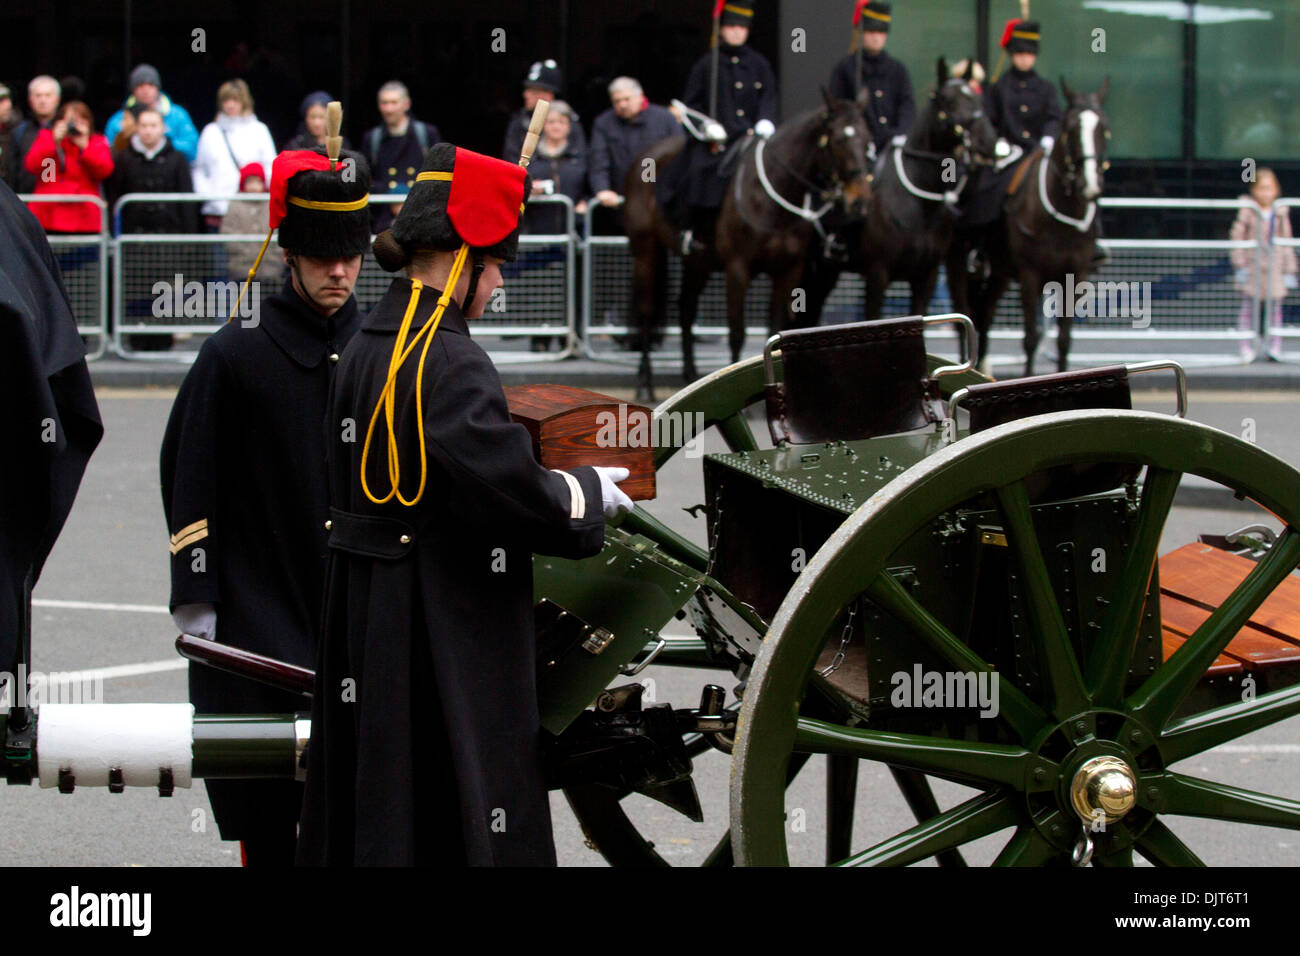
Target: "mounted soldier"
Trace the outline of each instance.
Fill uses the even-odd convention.
[[[853,18],[853,51],[832,68],[827,89],[833,97],[857,101],[862,107],[876,155],[883,153],[884,148],[895,136],[907,134],[915,118],[914,95],[908,71],[902,63],[884,50],[892,20],[891,4],[861,0],[856,0]]]
[[[753,16],[748,0],[730,3],[718,0],[714,10],[714,48],[695,63],[689,76],[683,98],[685,107],[716,122],[705,122],[701,137],[688,137],[685,161],[674,165],[682,168],[686,180],[675,205],[679,211],[685,205],[684,226],[681,242],[682,255],[700,251],[709,242],[728,181],[741,151],[752,134],[766,138],[774,133],[779,109],[775,75],[769,63],[763,56],[746,45]]]

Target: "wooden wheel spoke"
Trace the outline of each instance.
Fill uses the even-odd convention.
[[[928,780],[925,775],[918,772],[897,767],[890,767],[891,774],[918,822],[923,822],[940,814],[940,810]],[[965,867],[967,865],[959,850],[953,849],[938,853],[936,857],[939,866]]]
[[[1184,698],[1196,685],[1210,665],[1267,597],[1300,563],[1300,534],[1288,526],[1277,539],[1267,555],[1171,657],[1150,676],[1128,701],[1129,708],[1153,727],[1163,728]]]
[[[1045,713],[1030,699],[957,637],[910,596],[892,575],[881,572],[869,586],[866,593],[877,605],[903,624],[955,669],[975,673],[984,672],[992,674],[998,682],[999,715],[1013,728],[1022,740],[1029,740],[1049,721]]]
[[[1160,538],[1181,478],[1180,473],[1151,467],[1147,470],[1131,545],[1124,561],[1118,587],[1101,625],[1101,630],[1088,661],[1086,684],[1095,703],[1104,706],[1117,706],[1120,702],[1144,608],[1146,595],[1156,560]]]
[[[941,814],[842,861],[841,866],[902,866],[927,858],[1017,824],[1018,814],[1011,800],[999,793],[985,793],[972,798]]]
[[[1019,826],[1011,839],[995,859],[992,865],[1001,867],[1022,866],[1040,866],[1060,855],[1060,851],[1049,843],[1033,826]]]
[[[1031,765],[1046,767],[1050,765],[1021,748],[842,726],[802,717],[797,722],[794,746],[795,752],[833,754],[873,760],[965,783],[984,784],[1004,784],[1019,788],[1024,784]]]
[[[717,427],[730,452],[749,451],[757,450],[759,446],[742,409],[717,422]]]
[[[997,498],[1004,521],[1009,545],[1015,554],[1020,572],[1039,666],[1045,682],[1048,710],[1059,719],[1065,719],[1087,707],[1087,697],[1079,667],[1054,590],[1034,527],[1027,491],[1021,480],[997,489]]]
[[[1156,866],[1167,867],[1205,867],[1204,862],[1173,833],[1164,823],[1156,819],[1136,841],[1135,845],[1138,853],[1149,862]]]
[[[1292,829],[1300,829],[1300,802],[1287,798],[1265,794],[1177,773],[1169,773],[1157,778],[1161,793],[1157,810],[1162,813],[1200,817],[1231,822],[1248,823]]]
[[[1171,764],[1237,738],[1300,712],[1300,683],[1255,698],[1211,709],[1170,723],[1160,738],[1159,746],[1164,763]]]

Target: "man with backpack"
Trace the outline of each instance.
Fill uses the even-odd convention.
[[[371,167],[375,193],[407,193],[414,182],[428,147],[442,141],[436,125],[418,120],[410,116],[411,101],[407,87],[399,81],[393,80],[382,85],[378,92],[378,106],[383,122],[368,131],[363,141],[363,149]],[[402,206],[398,204],[371,204],[372,232],[376,234],[388,228]]]

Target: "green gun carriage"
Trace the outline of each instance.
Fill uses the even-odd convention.
[[[540,696],[552,787],[563,789],[591,845],[617,866],[665,863],[626,810],[627,797],[640,793],[696,821],[705,814],[692,779],[693,760],[712,748],[730,754],[730,827],[705,864],[780,865],[788,863],[787,786],[812,757],[826,756],[826,863],[855,865],[964,864],[962,846],[1004,832],[996,865],[1132,865],[1135,853],[1156,865],[1199,865],[1200,859],[1161,820],[1167,814],[1300,829],[1300,801],[1197,778],[1170,766],[1300,712],[1300,472],[1251,443],[1186,419],[1182,369],[1156,361],[998,382],[925,353],[924,330],[946,323],[973,337],[969,319],[949,314],[787,332],[773,337],[762,355],[710,374],[663,402],[653,414],[702,422],[728,450],[703,455],[703,548],[639,507],[608,528],[602,554],[580,561],[534,558]],[[299,773],[309,731],[298,714],[258,718],[194,717],[193,776],[266,776]],[[1162,534],[1184,475],[1214,482],[1272,514],[1282,531],[1261,527],[1203,539],[1158,558]],[[918,823],[882,840],[855,846],[853,821],[861,761],[885,765]],[[648,702],[635,676],[649,664],[730,671],[735,699],[711,682],[684,706]],[[311,675],[182,637],[183,652],[261,679],[305,690]],[[1128,377],[1161,367],[1177,374],[1178,414],[1133,411]],[[6,762],[11,783],[37,773],[41,727],[6,732]],[[971,787],[973,795],[941,810],[930,778]],[[658,447],[654,464],[661,470],[681,447]],[[772,441],[760,441],[753,424],[765,418]],[[696,637],[665,636],[687,625]]]

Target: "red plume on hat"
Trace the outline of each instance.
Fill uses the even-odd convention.
[[[287,196],[290,179],[296,174],[305,170],[329,171],[331,167],[331,161],[325,154],[306,150],[295,150],[278,153],[273,163],[269,203],[269,228],[274,229],[279,226],[287,213]]]
[[[716,20],[722,15],[726,0],[717,0],[711,17]]]
[[[498,243],[516,229],[525,198],[524,190],[527,173],[521,166],[458,147],[456,151],[454,170],[447,203],[447,214],[458,234],[472,247],[488,247]]]
[[[855,27],[858,26],[862,17],[862,9],[870,4],[870,0],[856,0],[852,22]]]
[[[1010,41],[1014,30],[1019,26],[1022,21],[1016,17],[1006,22],[999,46],[1005,49]]]

